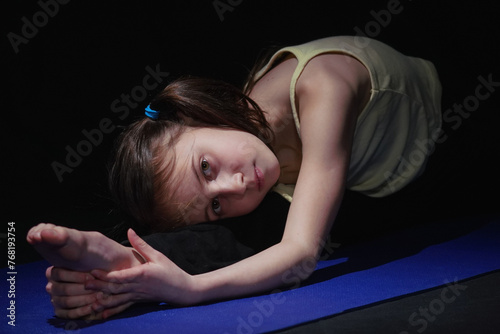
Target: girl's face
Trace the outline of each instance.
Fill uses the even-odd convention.
[[[174,190],[173,198],[175,202],[180,204],[181,213],[186,223],[191,224],[244,215],[254,210],[261,202],[269,190],[278,180],[280,173],[280,167],[277,159],[273,152],[257,137],[247,132],[230,129],[210,128],[188,128],[180,136],[174,147],[176,162],[172,176],[181,180],[178,189]]]

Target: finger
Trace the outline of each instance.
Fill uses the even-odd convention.
[[[116,307],[115,308],[107,309],[102,312],[102,318],[105,319],[106,319],[118,313],[122,312],[134,304],[133,302],[130,302]]]
[[[46,286],[46,292],[52,295],[52,289],[53,283],[50,281],[49,281]]]
[[[129,241],[131,245],[146,261],[150,262],[154,262],[165,257],[163,254],[157,251],[149,245],[141,238],[130,228],[127,233]]]
[[[51,266],[47,268],[45,274],[45,275],[48,281],[49,280],[51,279],[51,274],[54,267],[55,266]]]
[[[98,313],[97,313],[93,311],[91,314],[83,317],[80,319],[92,321],[95,320],[100,320],[104,319],[103,316],[102,312]]]
[[[90,305],[96,302],[97,298],[97,294],[97,293],[80,296],[53,296],[51,300],[52,304],[54,308],[69,309],[77,308],[85,306]]]
[[[47,284],[46,288],[47,292],[53,296],[76,296],[85,295],[93,293],[93,291],[85,289],[85,285],[80,283],[66,283],[56,282],[52,281]]]
[[[97,280],[109,281],[109,272],[103,270],[97,269],[95,269],[90,272],[91,276],[92,276]],[[95,280],[89,280],[87,283],[93,282]]]
[[[57,317],[69,319],[76,319],[88,316],[91,316],[95,314],[94,310],[92,309],[92,305],[86,305],[88,306],[78,307],[80,308],[67,309],[55,308],[55,314]]]
[[[114,295],[110,294],[106,294],[101,292],[97,293],[95,302],[93,303],[92,307],[95,312],[100,312],[111,308],[118,307],[125,304],[130,303],[133,296],[131,293],[118,294]]]
[[[99,291],[103,292],[107,294],[120,294],[130,292],[133,283],[118,283],[100,280],[93,280],[85,283],[85,288],[90,291]]]
[[[62,268],[53,268],[50,273],[50,279],[54,281],[61,282],[84,283],[89,280],[94,279],[94,277],[88,273],[80,272],[66,269]]]
[[[121,284],[126,283],[130,283],[135,282],[136,278],[143,275],[144,266],[143,265],[116,271],[107,272],[100,270],[93,270],[89,273],[98,280],[113,283],[119,283]],[[90,282],[90,285],[96,281],[91,279],[87,284],[87,286]]]

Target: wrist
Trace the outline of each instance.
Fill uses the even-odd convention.
[[[176,281],[180,283],[172,286],[170,281],[165,283],[166,286],[171,285],[170,289],[162,289],[160,295],[157,295],[154,301],[164,302],[178,306],[191,306],[199,304],[206,301],[204,289],[200,285],[199,275],[191,275],[185,272],[177,277]]]
[[[188,273],[188,277],[186,281],[187,285],[186,292],[188,293],[184,294],[185,299],[184,301],[185,305],[196,305],[201,303],[207,301],[207,289],[203,285],[203,280],[201,275],[189,275]]]

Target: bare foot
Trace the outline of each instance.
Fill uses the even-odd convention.
[[[128,268],[143,263],[138,255],[132,248],[126,247],[106,237],[98,232],[87,232],[49,224],[42,223],[32,228],[27,235],[27,241],[48,261],[56,267],[61,267],[77,271],[87,272],[94,269],[100,269],[108,271]]]

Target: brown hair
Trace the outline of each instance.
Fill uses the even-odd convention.
[[[118,139],[109,175],[109,187],[121,210],[129,215],[141,225],[146,225],[149,231],[164,231],[183,225],[182,213],[171,208],[173,190],[180,184],[179,180],[173,180],[171,175],[175,160],[175,153],[172,148],[186,126],[231,128],[248,132],[256,136],[269,146],[273,139],[273,135],[263,112],[255,102],[234,86],[218,80],[190,77],[185,77],[172,82],[151,101],[150,107],[159,113],[159,117],[155,120],[145,117],[133,123],[122,133]],[[165,159],[165,149],[174,152],[172,160]]]

